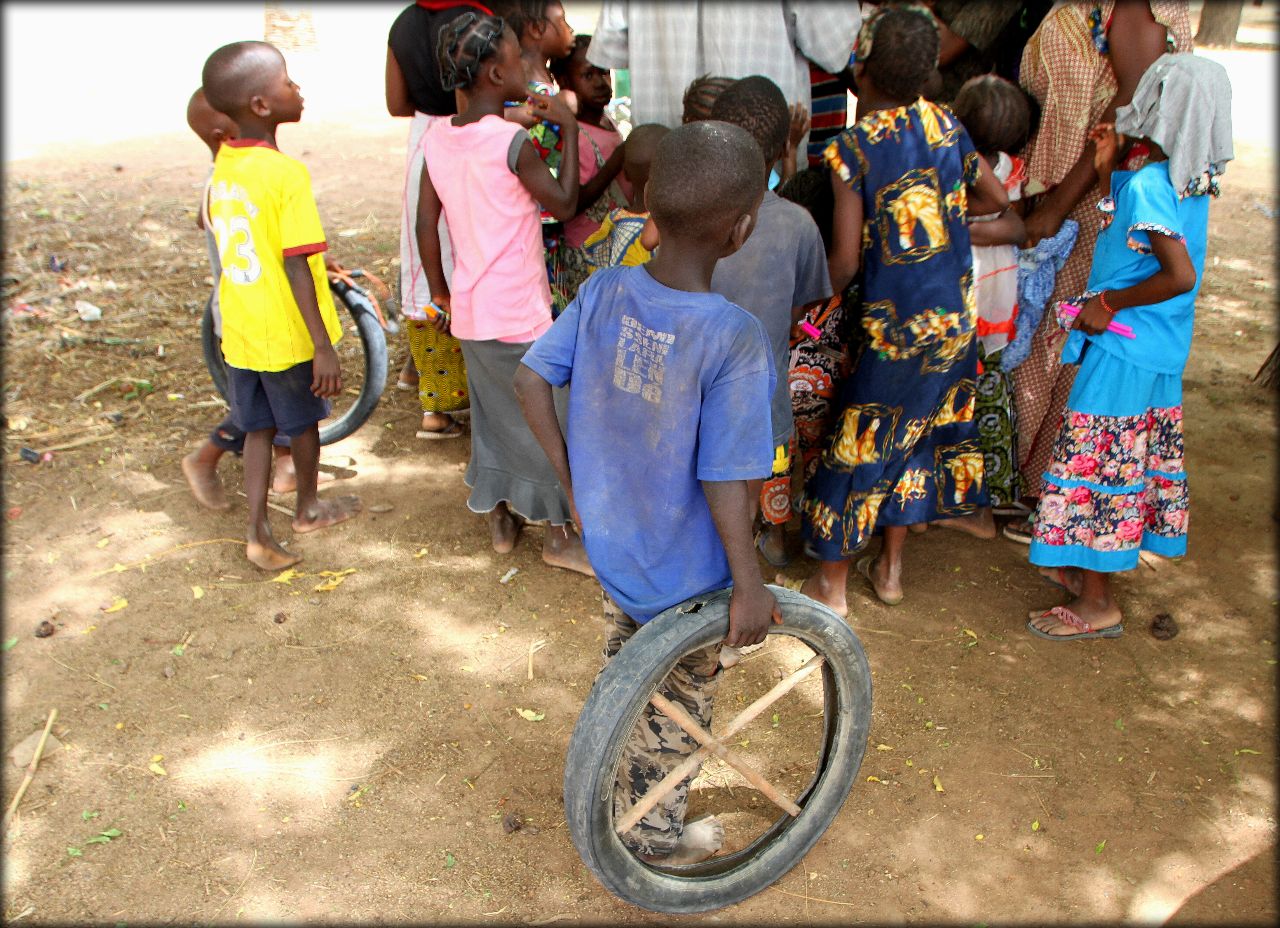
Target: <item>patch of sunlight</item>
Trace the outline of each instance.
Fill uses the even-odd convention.
[[[1245,694],[1234,688],[1220,690],[1206,696],[1204,700],[1207,709],[1218,713],[1233,714],[1246,721],[1261,725],[1271,716],[1270,707],[1264,704],[1258,699]],[[1269,734],[1265,740],[1270,741]]]
[[[1218,851],[1206,847],[1194,856],[1179,852],[1164,855],[1152,861],[1150,869],[1152,875],[1138,887],[1125,915],[1126,920],[1144,924],[1162,924],[1174,915],[1196,893],[1259,853],[1274,839],[1274,828],[1264,834],[1251,834],[1244,828],[1226,828],[1223,822],[1217,822],[1221,838]]]
[[[269,801],[273,803],[285,802],[295,805],[299,814],[306,810],[314,811],[317,800],[326,807],[343,799],[352,787],[370,776],[372,763],[379,753],[378,747],[370,742],[352,742],[342,738],[286,739],[258,744],[248,741],[214,746],[190,758],[170,757],[166,762],[172,782],[184,781],[197,787],[212,789],[226,788],[257,803]]]
[[[228,905],[223,914],[228,915],[233,919],[257,923],[262,922],[269,923],[290,920],[296,917],[296,913],[285,906],[273,888],[264,888],[251,889],[247,886],[241,899]]]

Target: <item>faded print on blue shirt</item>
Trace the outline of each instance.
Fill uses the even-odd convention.
[[[770,398],[776,381],[767,336],[758,320],[717,294],[673,290],[657,282],[643,266],[604,269],[591,276],[555,323],[527,352],[522,362],[555,387],[570,383],[566,436],[575,500],[582,523],[587,554],[601,584],[625,613],[641,624],[683,600],[731,585],[728,563],[700,482],[763,479],[773,467]]]

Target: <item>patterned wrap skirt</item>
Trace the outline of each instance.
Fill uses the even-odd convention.
[[[1184,462],[1181,376],[1139,369],[1092,345],[1085,352],[1063,416],[1048,468],[1043,474],[1044,488],[1036,512],[1030,562],[1042,566],[1072,566],[1100,572],[1116,572],[1136,568],[1141,549],[1169,558],[1185,555],[1189,500]]]
[[[822,561],[842,560],[864,547],[880,526],[902,526],[972,514],[988,504],[983,455],[975,420],[977,344],[971,333],[935,345],[915,355],[894,360],[879,356],[863,339],[855,349],[852,372],[840,385],[831,437],[812,478],[808,481],[802,510],[804,535]]]

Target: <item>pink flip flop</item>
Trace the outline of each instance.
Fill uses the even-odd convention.
[[[1053,641],[1065,641],[1098,638],[1117,638],[1123,634],[1123,623],[1099,629],[1095,629],[1071,610],[1064,606],[1057,606],[1037,614],[1033,614],[1026,627],[1034,636]],[[1080,630],[1075,633],[1067,635],[1056,635],[1045,632],[1035,627],[1033,623],[1034,619],[1052,617],[1063,624]]]

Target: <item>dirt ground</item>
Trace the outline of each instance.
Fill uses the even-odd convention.
[[[4,750],[40,730],[53,707],[60,748],[43,761],[4,842],[4,916],[29,922],[365,921],[666,924],[691,920],[651,914],[613,899],[583,868],[563,824],[561,787],[567,741],[600,660],[599,592],[593,581],[542,565],[536,529],[507,557],[491,552],[483,521],[465,509],[468,442],[415,441],[416,397],[389,389],[368,425],[323,456],[357,472],[341,486],[362,496],[367,511],[353,524],[293,541],[306,558],[290,583],[259,573],[242,558],[243,500],[224,515],[200,510],[188,494],[177,461],[207,434],[221,412],[199,353],[198,326],[210,279],[194,212],[207,166],[194,139],[176,135],[8,165],[5,180]],[[1277,339],[1273,152],[1242,146],[1212,213],[1209,266],[1185,388],[1194,519],[1188,558],[1142,568],[1118,581],[1128,629],[1120,640],[1065,644],[1035,640],[1022,627],[1028,609],[1061,601],[1027,564],[1025,547],[934,530],[908,543],[906,603],[889,610],[851,581],[852,620],[874,669],[874,713],[867,755],[843,812],[811,854],[768,891],[701,920],[730,923],[1075,922],[1273,923],[1275,919],[1276,397],[1249,381]],[[281,146],[308,163],[336,258],[394,278],[403,132],[361,133],[306,123],[281,131]],[[813,717],[814,694],[801,692],[742,734],[742,751],[784,782]],[[753,698],[794,655],[774,646],[742,666],[722,705]],[[752,808],[751,791],[714,769],[696,785],[695,806]],[[1148,630],[1157,613],[1171,613],[1182,631],[1159,641]],[[19,447],[59,449],[46,464],[21,461]],[[80,321],[75,299],[102,307],[101,322]],[[5,757],[6,804],[22,773]],[[239,487],[240,463],[225,459],[227,488]],[[794,584],[810,569],[800,560],[782,574]],[[509,834],[501,822],[511,812],[525,824]]]

